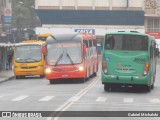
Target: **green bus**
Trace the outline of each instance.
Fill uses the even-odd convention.
[[[147,91],[150,92],[150,90],[154,88],[154,84],[156,75],[156,65],[157,51],[159,51],[156,44],[155,39],[151,36],[146,34],[135,32],[136,31],[126,32],[121,31],[119,32],[115,32],[107,33],[104,38],[103,44],[102,61],[102,65],[101,76],[102,84],[104,84],[104,90],[107,91],[111,90],[113,88],[118,86],[129,87],[142,88]]]

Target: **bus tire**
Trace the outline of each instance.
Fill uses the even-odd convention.
[[[93,75],[95,78],[97,75],[96,71]]]
[[[151,86],[149,85],[150,86],[146,85],[145,87],[147,92],[150,92],[151,90]]]
[[[16,80],[17,79],[21,78],[19,76],[15,76]]]
[[[26,77],[22,75],[22,76],[19,77],[23,79]]]
[[[83,78],[79,79],[80,84],[81,83],[84,83],[86,80],[86,78]]]
[[[154,89],[154,83],[151,85],[151,89]]]
[[[55,84],[56,82],[56,80],[49,80],[50,82],[50,84]]]
[[[108,84],[104,84],[104,89],[105,91],[109,91],[110,90],[110,86]]]
[[[40,75],[40,78],[44,78],[44,75]]]

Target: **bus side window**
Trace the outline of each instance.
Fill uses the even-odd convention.
[[[89,44],[87,40],[84,40],[84,43],[88,49],[89,45]]]
[[[93,40],[89,40],[89,45],[90,49],[89,53],[91,57],[93,55],[92,48],[93,44]]]
[[[142,47],[141,45],[143,51],[144,49],[145,51],[148,50],[148,37],[144,36],[142,39],[142,44],[141,42]]]
[[[87,49],[89,46],[89,44],[87,40],[85,40],[83,41],[86,46]],[[88,49],[86,52],[86,57],[88,57]]]
[[[95,38],[93,41],[93,45],[95,48],[97,44],[97,40]]]

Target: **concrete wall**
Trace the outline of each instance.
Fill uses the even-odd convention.
[[[143,9],[143,4],[144,6],[143,1],[145,0],[35,0],[35,6],[36,4],[35,8],[38,9],[72,9],[72,10],[76,9],[81,10],[81,9],[88,10],[103,10],[107,9],[114,10],[122,10],[126,9],[127,5],[130,9],[138,10]],[[128,5],[127,4],[128,2]]]

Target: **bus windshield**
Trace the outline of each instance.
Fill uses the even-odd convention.
[[[105,49],[108,50],[119,50],[134,51],[147,51],[148,49],[148,38],[147,36],[139,35],[126,35],[122,34],[124,35],[118,34],[108,34],[110,35],[106,35],[105,40]]]
[[[37,62],[41,60],[42,59],[41,46],[39,45],[23,45],[21,46],[17,46],[16,49],[15,54],[16,52],[15,57],[16,62]]]
[[[82,56],[81,43],[56,43],[54,44],[48,44],[47,47],[47,64],[51,65],[64,64],[74,64],[81,63],[82,59]]]

